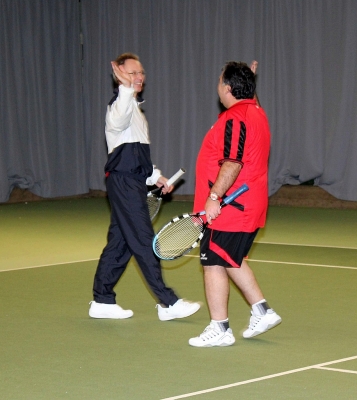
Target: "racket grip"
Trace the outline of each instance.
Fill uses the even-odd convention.
[[[242,185],[242,186],[235,191],[230,195],[225,198],[222,202],[220,206],[221,208],[227,205],[233,201],[236,198],[245,192],[249,190],[249,187],[245,184]],[[206,214],[205,211],[202,211],[197,214],[201,216]]]
[[[167,185],[170,186],[176,182],[186,171],[185,169],[181,168],[169,179],[168,178]]]
[[[230,203],[236,198],[241,195],[245,192],[249,190],[249,187],[245,184],[242,185],[242,186],[235,191],[230,195],[225,198],[222,203],[221,206],[222,207]]]

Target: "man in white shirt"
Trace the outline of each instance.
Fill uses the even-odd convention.
[[[162,188],[163,193],[169,193],[174,187],[167,185],[167,180],[151,162],[147,121],[140,109],[141,98],[138,94],[143,90],[145,79],[145,72],[137,56],[131,53],[124,53],[112,62],[113,76],[119,86],[107,109],[105,131],[109,155],[105,168],[108,199],[111,206],[111,219],[108,235],[108,242],[101,255],[94,280],[93,293],[94,299],[91,303],[89,314],[91,318],[101,318],[122,319],[132,317],[133,310],[125,310],[116,304],[114,288],[125,270],[131,257],[134,256],[150,288],[158,300],[157,306],[159,319],[163,321],[186,317],[198,311],[200,304],[181,300],[171,288],[166,287],[162,277],[161,266],[152,250],[152,241],[154,234],[146,201],[147,191],[146,185],[156,185]]]

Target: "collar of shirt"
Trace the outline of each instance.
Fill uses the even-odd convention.
[[[257,105],[255,104],[257,104],[255,99],[254,98],[252,99],[243,99],[239,101],[233,105],[228,109],[227,109],[218,115],[219,116],[220,116],[226,112],[226,111],[235,108],[233,107],[238,107],[242,105],[251,104]]]

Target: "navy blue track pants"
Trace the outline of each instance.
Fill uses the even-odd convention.
[[[161,266],[152,249],[152,241],[154,233],[146,202],[146,195],[147,191],[145,183],[127,176],[111,173],[107,180],[107,191],[111,209],[111,220],[108,235],[108,242],[101,255],[95,276],[93,289],[94,299],[97,303],[116,304],[114,288],[125,270],[131,257],[134,256],[140,268],[145,279],[152,291],[161,303],[168,306],[173,304],[179,299],[171,288],[166,287],[162,277]]]

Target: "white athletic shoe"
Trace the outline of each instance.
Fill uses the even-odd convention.
[[[231,328],[224,332],[220,331],[212,322],[208,325],[200,336],[189,339],[189,345],[196,347],[203,347],[224,346],[229,346],[235,344],[235,338],[231,329]]]
[[[104,319],[124,319],[129,318],[133,316],[133,310],[123,310],[120,306],[116,304],[112,304],[98,303],[92,300],[89,304],[91,305],[89,311],[89,316],[93,318]]]
[[[156,306],[158,310],[158,316],[161,321],[166,321],[178,318],[184,318],[189,316],[197,312],[200,308],[200,304],[183,300],[184,299],[179,299],[175,304],[166,308],[158,304]]]
[[[266,315],[256,315],[251,312],[251,316],[249,326],[243,333],[243,338],[251,338],[260,334],[264,333],[270,329],[281,323],[282,319],[273,309],[268,309]]]

